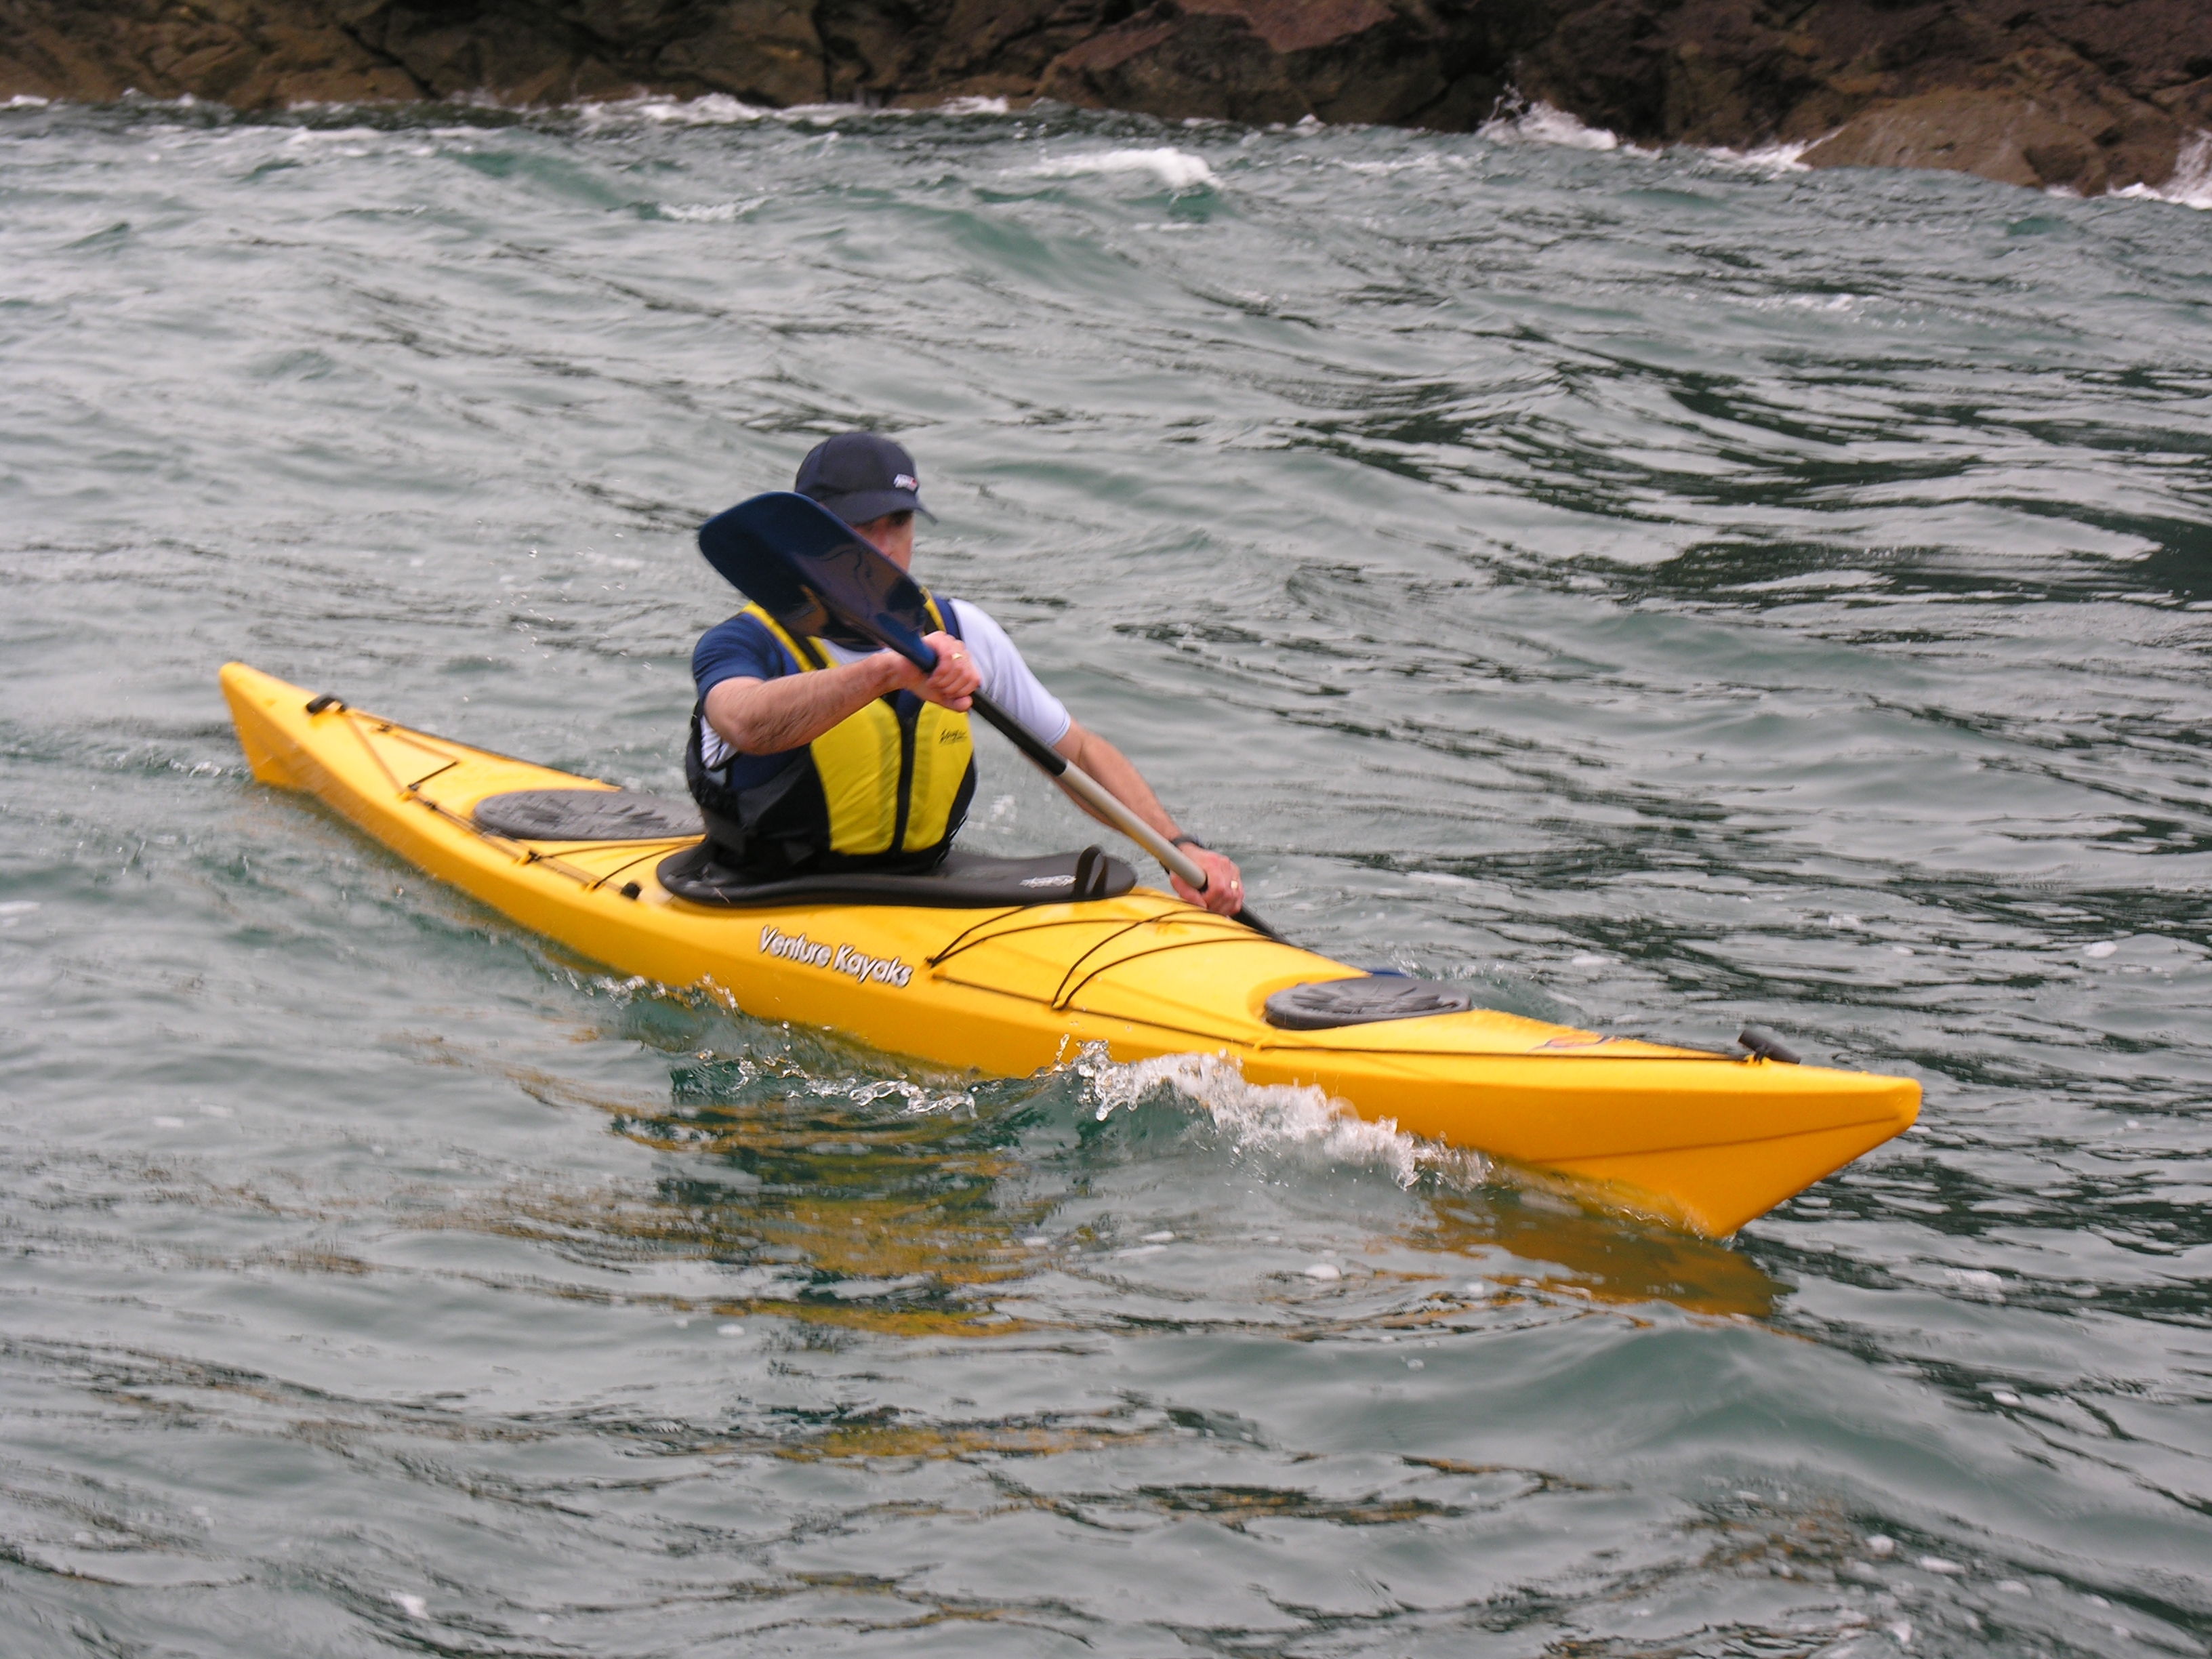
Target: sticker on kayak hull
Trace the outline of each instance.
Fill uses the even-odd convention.
[[[761,954],[805,965],[821,967],[854,978],[859,983],[877,982],[904,989],[909,982],[914,969],[897,957],[872,957],[848,945],[811,941],[805,933],[786,933],[771,924],[762,927],[758,947]]]

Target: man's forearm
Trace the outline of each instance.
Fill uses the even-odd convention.
[[[896,676],[880,656],[871,656],[849,664],[767,681],[723,681],[708,694],[706,718],[724,740],[744,754],[769,755],[798,748],[810,743],[894,686]]]
[[[1181,832],[1175,820],[1168,814],[1135,767],[1110,743],[1076,725],[1057,747],[1064,757],[1075,763],[1163,836],[1171,837]],[[1070,796],[1087,813],[1102,823],[1111,823],[1076,797]]]
[[[1133,764],[1109,743],[1073,723],[1067,732],[1054,746],[1058,752],[1090,775],[1113,796],[1164,837],[1172,840],[1182,832]],[[1232,860],[1211,849],[1194,849],[1191,856],[1201,875],[1195,888],[1170,869],[1170,884],[1179,896],[1224,916],[1242,915],[1243,889],[1240,872]],[[1070,796],[1095,818],[1109,823],[1079,797]]]

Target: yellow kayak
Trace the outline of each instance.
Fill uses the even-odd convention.
[[[221,674],[240,743],[258,781],[310,793],[403,858],[586,957],[672,987],[712,986],[750,1016],[832,1028],[893,1053],[999,1075],[1027,1075],[1097,1042],[1117,1061],[1190,1052],[1227,1054],[1252,1083],[1317,1085],[1365,1118],[1567,1178],[1602,1201],[1721,1237],[1906,1128],[1917,1115],[1920,1091],[1913,1080],[1672,1048],[1466,1006],[1448,988],[1373,976],[1140,886],[1116,860],[973,861],[981,876],[917,899],[927,878],[882,883],[884,895],[718,889],[696,827],[647,797],[415,731],[233,662]]]

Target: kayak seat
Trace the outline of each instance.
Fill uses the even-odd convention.
[[[1267,998],[1262,1008],[1267,1023],[1278,1028],[1301,1030],[1321,1030],[1467,1011],[1474,1006],[1468,994],[1446,985],[1392,973],[1302,984],[1279,991]]]
[[[509,839],[532,841],[602,842],[663,840],[702,835],[704,825],[696,805],[629,790],[541,789],[505,793],[487,797],[474,806],[472,818],[478,830]]]
[[[1118,896],[1135,886],[1135,873],[1128,865],[1096,848],[1030,859],[1005,859],[953,848],[934,869],[921,874],[829,872],[761,882],[715,863],[711,843],[702,842],[662,861],[656,873],[662,886],[675,896],[696,904],[738,908],[805,902],[833,902],[924,908],[981,908],[1033,905]]]

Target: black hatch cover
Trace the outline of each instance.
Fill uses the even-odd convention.
[[[531,841],[609,842],[665,840],[704,834],[700,813],[694,804],[627,790],[545,789],[513,792],[489,796],[476,805],[471,817],[479,830],[510,839]]]
[[[1372,975],[1297,985],[1272,994],[1263,1006],[1267,1024],[1288,1030],[1319,1030],[1468,1011],[1474,1004],[1463,991],[1437,982],[1394,975]]]

